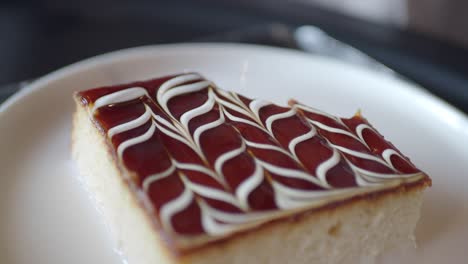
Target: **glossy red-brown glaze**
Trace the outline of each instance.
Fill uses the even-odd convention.
[[[271,104],[261,108],[257,121],[251,116],[228,109],[223,109],[230,114],[258,124],[260,128],[230,118],[224,114],[225,122],[202,133],[199,139],[202,156],[186,144],[162,132],[157,128],[149,140],[128,148],[123,154],[122,161],[125,167],[136,176],[136,185],[141,187],[144,180],[154,174],[168,169],[174,161],[199,165],[215,173],[215,162],[222,154],[242,147],[246,140],[278,147],[290,154],[286,154],[281,152],[246,146],[244,152],[226,161],[217,177],[193,170],[177,168],[170,176],[150,185],[146,191],[158,214],[164,205],[181,195],[185,188],[181,177],[181,173],[192,183],[226,192],[235,196],[238,188],[255,170],[255,159],[284,168],[305,172],[310,178],[316,178],[317,167],[330,158],[333,152],[332,144],[380,158],[384,150],[393,149],[401,154],[394,146],[373,130],[364,129],[362,135],[365,141],[357,140],[356,127],[361,124],[369,125],[367,121],[359,115],[346,119],[336,119],[304,110],[298,110],[295,115],[275,121],[271,126],[271,131],[267,130],[266,120],[270,116],[288,111],[292,108]],[[208,88],[172,98],[167,102],[168,114],[156,99],[157,91],[162,84],[175,76],[169,76],[163,78],[117,86],[101,87],[81,92],[77,94],[83,105],[91,108],[95,101],[103,96],[132,87],[144,87],[150,95],[132,101],[99,108],[92,116],[97,126],[105,133],[117,125],[136,119],[145,112],[145,104],[155,114],[171,123],[179,121],[183,114],[203,104],[208,98]],[[333,188],[341,188],[357,186],[355,173],[345,159],[360,168],[375,172],[393,174],[412,173],[419,172],[408,160],[394,155],[391,160],[395,169],[372,160],[360,158],[340,151],[341,161],[326,172],[327,182]],[[297,190],[325,190],[311,180],[286,177],[265,169],[263,181],[248,196],[249,212],[262,211],[276,209],[275,192],[272,187],[272,181]],[[195,235],[204,233],[201,217],[201,209],[196,199],[201,199],[212,207],[225,212],[245,213],[245,208],[226,202],[196,194],[189,206],[172,217],[172,226],[175,232],[186,235]],[[220,107],[217,103],[211,110],[192,119],[188,125],[188,132],[192,137],[197,129],[220,118]],[[114,136],[109,141],[115,151],[122,142],[144,134],[155,121],[151,118],[146,124]],[[312,131],[314,136],[297,144],[295,148],[295,157],[288,148],[289,144],[293,139]],[[215,91],[219,97],[249,111],[250,99],[239,95],[240,103],[225,97]],[[349,134],[331,132],[314,125],[312,121],[348,132]],[[166,129],[170,129],[162,124],[158,124]]]

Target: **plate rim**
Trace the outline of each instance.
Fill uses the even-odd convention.
[[[320,60],[332,65],[334,64],[338,66],[359,71],[361,74],[372,75],[377,75],[384,78],[388,81],[398,83],[401,89],[409,91],[439,109],[445,109],[445,114],[449,114],[465,124],[468,133],[468,115],[462,111],[441,98],[431,93],[420,85],[401,79],[386,75],[358,65],[354,65],[337,59],[317,54],[313,54],[302,51],[285,48],[254,44],[238,43],[206,42],[197,42],[193,43],[187,42],[185,43],[177,43],[161,44],[140,46],[116,50],[87,58],[57,69],[42,76],[32,82],[0,104],[0,122],[3,115],[9,108],[13,107],[23,98],[31,95],[34,91],[46,88],[48,83],[92,66],[107,64],[113,61],[123,60],[147,53],[164,52],[164,51],[181,49],[185,50],[190,49],[222,49],[231,52],[249,52],[256,51],[266,53],[274,52],[283,56],[290,56],[307,58],[307,60]]]
[[[0,104],[0,127],[2,127],[2,120],[7,121],[9,120],[2,119],[9,110],[18,107],[18,103],[21,103],[23,99],[30,100],[37,96],[36,92],[42,89],[47,89],[49,84],[64,78],[68,78],[73,75],[87,69],[87,67],[94,68],[107,67],[106,64],[123,58],[124,62],[134,54],[143,54],[147,52],[151,52],[156,49],[160,52],[166,49],[205,48],[224,48],[228,47],[234,50],[240,50],[245,49],[252,51],[280,52],[287,56],[291,55],[304,57],[308,57],[307,60],[322,60],[330,62],[337,65],[341,65],[352,70],[358,68],[360,73],[376,75],[385,78],[385,82],[390,81],[403,91],[409,91],[404,97],[417,98],[421,98],[421,105],[415,106],[423,110],[433,107],[437,109],[442,110],[451,117],[455,118],[462,123],[462,127],[450,126],[451,132],[461,132],[468,136],[468,117],[462,112],[441,99],[431,94],[420,87],[407,82],[371,71],[364,68],[358,67],[336,60],[321,56],[313,55],[297,51],[272,47],[256,45],[224,44],[220,43],[188,44],[183,44],[175,44],[155,45],[131,48],[112,52],[92,57],[72,64],[54,71],[40,78],[36,81],[14,95],[3,104]],[[437,122],[443,122],[442,117],[436,117]],[[447,142],[447,139],[439,139],[443,142]],[[58,89],[50,89],[48,90],[58,91]],[[5,139],[0,138],[0,143]],[[45,92],[53,92],[51,91],[42,91]],[[159,56],[159,52],[155,57]]]

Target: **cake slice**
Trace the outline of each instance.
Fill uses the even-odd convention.
[[[372,259],[387,248],[413,243],[413,232],[419,218],[423,190],[431,184],[430,178],[418,169],[358,113],[351,118],[339,118],[292,100],[286,108],[263,100],[254,100],[219,88],[195,72],[128,84],[90,89],[75,94],[76,107],[72,139],[72,151],[85,183],[95,197],[123,252],[130,264],[223,263],[269,263],[273,264],[348,263]]]

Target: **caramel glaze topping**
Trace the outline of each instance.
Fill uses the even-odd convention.
[[[150,200],[163,231],[180,247],[190,247],[181,242],[202,236],[212,240],[306,209],[319,207],[334,202],[416,181],[426,176],[380,134],[359,114],[348,119],[336,117],[290,100],[289,107],[283,107],[261,100],[253,100],[232,92],[223,91],[195,72],[117,86],[96,88],[78,93],[77,97],[88,110],[95,124],[105,134],[120,164],[133,175],[135,184]]]

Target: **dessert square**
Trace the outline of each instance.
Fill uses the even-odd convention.
[[[373,258],[386,249],[402,244],[411,244],[422,201],[423,190],[431,184],[430,178],[390,143],[359,113],[350,118],[339,118],[290,99],[287,107],[223,90],[197,73],[186,73],[140,82],[92,89],[75,93],[76,106],[71,150],[86,184],[96,198],[129,263],[341,263]]]

